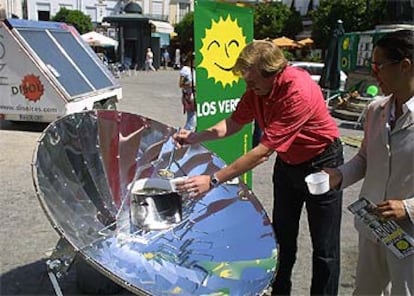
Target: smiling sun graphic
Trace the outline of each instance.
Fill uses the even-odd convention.
[[[229,14],[225,20],[221,16],[218,22],[212,21],[212,25],[210,29],[206,29],[205,38],[202,39],[202,46],[200,50],[202,57],[202,61],[199,66],[205,68],[208,73],[208,78],[213,78],[216,83],[221,83],[223,87],[232,86],[234,82],[238,82],[239,78],[232,73],[232,68],[234,65],[239,54],[246,44],[246,38],[243,34],[242,29],[237,23],[237,18],[233,21]]]

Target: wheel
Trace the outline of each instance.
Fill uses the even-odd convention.
[[[74,264],[76,271],[76,283],[78,288],[85,294],[102,295],[116,294],[122,292],[123,288],[102,274],[85,261],[85,259],[80,256],[77,256],[74,262]]]
[[[107,110],[116,110],[117,108],[116,103],[114,99],[108,99],[108,101],[107,99],[103,105],[103,108]]]
[[[104,108],[101,102],[97,101],[99,102],[94,102],[93,109],[98,110],[104,109]]]

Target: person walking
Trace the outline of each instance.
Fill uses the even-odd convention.
[[[196,126],[195,95],[195,79],[194,58],[193,53],[190,53],[185,56],[183,63],[183,66],[179,73],[179,86],[182,91],[182,96],[183,112],[187,115],[185,124],[184,129],[191,131],[195,131]]]
[[[312,280],[310,293],[321,295],[337,295],[340,267],[340,229],[342,205],[342,192],[332,190],[325,194],[317,196],[310,194],[304,180],[307,175],[323,167],[336,167],[343,163],[343,152],[336,123],[328,111],[320,88],[304,70],[289,66],[281,50],[269,40],[257,40],[248,44],[241,52],[233,68],[233,72],[245,80],[247,88],[235,110],[229,117],[202,131],[193,132],[182,129],[173,136],[178,146],[214,140],[227,137],[241,130],[244,125],[256,120],[262,131],[260,142],[256,147],[212,175],[192,176],[176,185],[179,191],[189,192],[191,197],[198,198],[221,183],[228,181],[252,169],[267,160],[272,153],[276,151],[277,156],[273,172],[274,199],[272,221],[276,237],[280,247],[279,266],[272,288],[272,295],[286,295],[291,293],[291,274],[296,259],[298,228],[303,205],[306,205],[313,249],[312,260]]]
[[[153,65],[153,53],[151,49],[152,48],[147,48],[146,56],[145,61],[145,71],[150,71],[148,70],[155,71],[156,71],[155,67]]]
[[[414,30],[401,30],[386,34],[376,42],[373,52],[371,66],[372,72],[385,97],[378,97],[369,105],[364,126],[364,138],[359,152],[348,162],[337,168],[323,168],[330,176],[330,187],[343,189],[363,178],[360,196],[365,198],[377,205],[375,212],[380,218],[393,220],[408,234],[414,237],[414,58]],[[377,239],[363,223],[356,221],[355,225],[359,233],[359,252],[356,273],[355,295],[414,295],[414,255],[399,259]]]
[[[175,51],[174,62],[174,69],[179,70],[181,67],[181,53],[179,48],[178,47]]]
[[[166,70],[170,61],[170,56],[167,48],[166,47],[163,51],[162,55],[163,61],[163,66],[165,70]]]

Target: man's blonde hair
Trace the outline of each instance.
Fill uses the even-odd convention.
[[[243,50],[240,53],[232,70],[235,75],[241,75],[251,67],[256,66],[261,73],[264,77],[268,77],[281,71],[285,68],[288,62],[280,48],[276,45],[270,40],[255,40],[245,46]]]

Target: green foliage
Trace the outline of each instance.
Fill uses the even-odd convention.
[[[363,31],[373,29],[381,20],[386,19],[386,0],[321,0],[318,9],[312,12],[311,16],[313,21],[312,28],[312,38],[315,43],[315,47],[320,48],[327,48],[328,43],[338,19],[342,19],[345,32]]]
[[[296,60],[295,55],[291,52],[287,50],[282,50],[285,57],[288,61],[291,61]]]
[[[68,18],[69,14],[71,10],[69,10],[63,7],[64,8],[61,8],[51,20],[53,21],[60,22],[66,22],[66,21]]]
[[[179,42],[182,53],[186,53],[190,52],[194,50],[194,12],[188,12],[180,22],[175,25],[175,31],[178,35],[177,37]]]
[[[295,9],[291,9],[289,17],[285,23],[283,28],[282,35],[285,36],[290,37],[292,40],[299,33],[303,30],[302,18],[301,17],[300,13]]]
[[[280,2],[269,2],[267,3],[260,3],[256,4],[252,7],[254,11],[254,38],[256,39],[275,38],[283,35],[292,38],[303,30],[302,21],[300,15],[296,10],[292,10],[287,6]],[[179,43],[179,46],[183,52],[188,52],[194,49],[194,13],[189,11],[180,22],[175,25],[175,32],[179,35],[170,43]]]
[[[90,16],[86,15],[80,11],[78,10],[69,10],[65,8],[61,8],[57,13],[52,19],[53,21],[62,22],[69,24],[74,26],[80,34],[83,34],[93,30],[93,26],[92,23]]]
[[[294,10],[290,10],[289,7],[281,2],[262,2],[254,5],[254,39],[262,39],[269,38],[273,39],[283,35],[292,38],[302,30],[302,25],[299,14]]]

